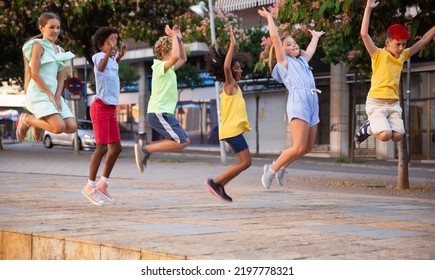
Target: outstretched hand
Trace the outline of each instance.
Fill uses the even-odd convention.
[[[272,17],[272,16],[265,8],[264,6],[263,8],[258,10],[258,14],[263,17],[265,18]]]
[[[181,40],[182,38],[181,30],[179,26],[178,25],[174,25],[172,29],[174,35],[175,34],[177,36],[178,40]]]
[[[174,34],[173,30],[168,26],[170,25],[166,25],[165,28],[165,33],[170,37],[172,37]]]
[[[367,2],[367,6],[365,7],[373,9],[374,8],[378,6],[379,4],[379,0],[368,0]]]
[[[313,37],[315,37],[319,38],[324,34],[326,33],[323,31],[321,31],[309,30]]]

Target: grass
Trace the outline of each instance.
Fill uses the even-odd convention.
[[[342,156],[340,157],[335,161],[338,163],[364,163],[364,161],[360,159],[354,159],[352,162],[351,159],[347,157]]]

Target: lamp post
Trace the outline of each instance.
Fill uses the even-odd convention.
[[[204,19],[206,12],[209,12],[210,24],[211,36],[211,40],[212,44],[216,44],[216,36],[214,19],[213,6],[213,0],[208,0],[209,8],[207,9],[204,2],[200,1],[198,5],[194,5],[190,7],[190,9]],[[219,87],[219,82],[215,81],[215,91],[216,99],[217,115],[218,125],[220,128],[221,120],[220,102]],[[219,141],[220,143],[221,165],[226,165],[227,163],[225,145],[225,141]]]

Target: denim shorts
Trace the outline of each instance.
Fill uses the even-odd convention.
[[[248,148],[248,146],[243,134],[240,134],[240,135],[233,137],[224,139],[229,145],[236,154],[243,151]]]

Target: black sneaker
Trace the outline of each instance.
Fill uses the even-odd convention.
[[[142,139],[138,139],[134,146],[135,158],[136,164],[140,172],[142,173],[144,169],[147,165],[147,159],[148,159],[150,155],[146,150],[146,141]]]
[[[225,193],[224,189],[220,184],[216,184],[213,179],[208,179],[206,183],[205,183],[211,193],[225,201],[232,201],[231,197],[230,197]]]
[[[226,201],[231,202],[232,202],[232,198],[228,195],[227,195],[223,186],[221,186],[223,194],[224,194],[225,198]],[[219,185],[220,187],[220,184]]]
[[[370,126],[370,122],[368,121],[366,121],[363,125],[356,133],[354,139],[355,142],[359,144],[366,140],[370,135],[369,132]]]

